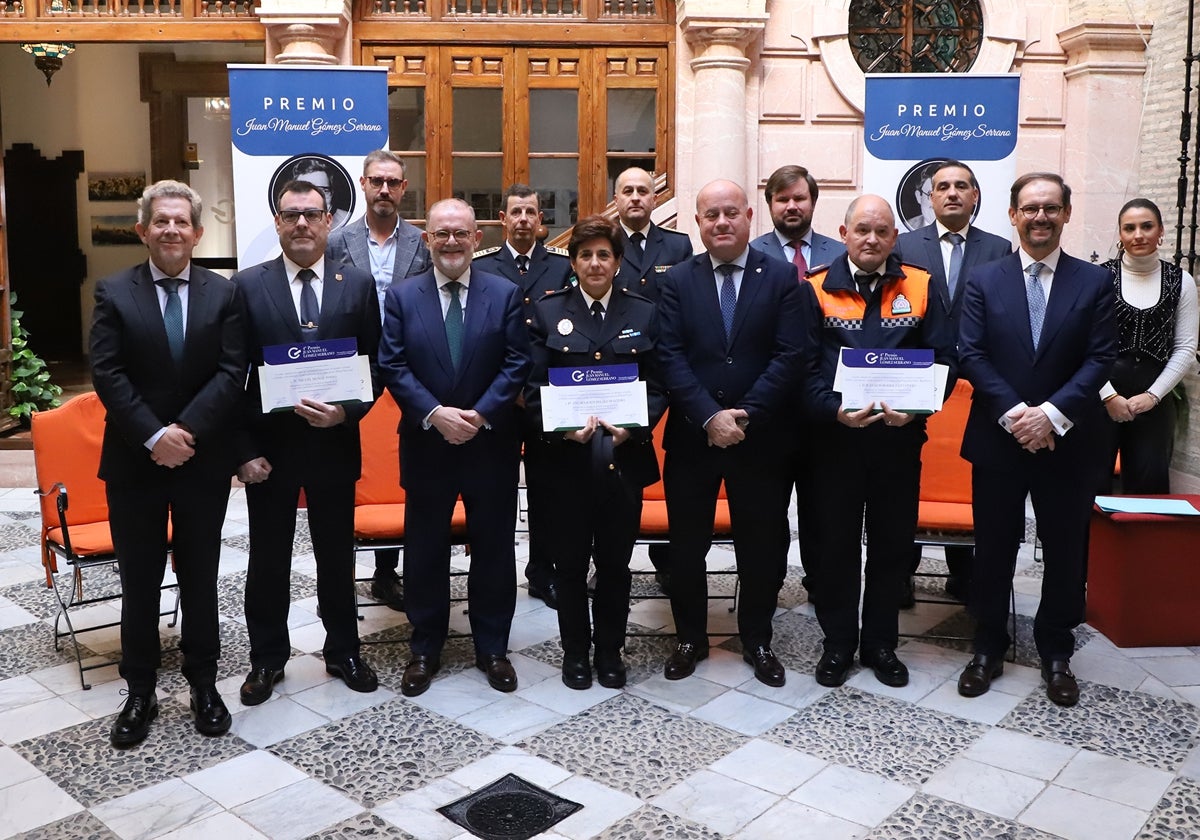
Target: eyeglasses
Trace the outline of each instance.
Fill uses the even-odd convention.
[[[429,236],[439,244],[445,244],[452,238],[458,241],[464,242],[470,240],[474,234],[470,231],[461,229],[452,231],[444,230],[438,230],[430,233]]]
[[[301,210],[279,210],[278,215],[282,223],[289,226],[297,224],[302,216],[308,224],[313,225],[317,224],[324,220],[327,215],[326,211],[322,209],[312,208]]]
[[[368,183],[374,188],[379,189],[386,185],[389,190],[397,190],[405,184],[405,180],[398,178],[386,178],[377,176],[367,177]]]
[[[1028,205],[1018,208],[1019,212],[1027,219],[1031,220],[1037,217],[1039,212],[1043,212],[1047,219],[1056,219],[1065,208],[1061,205]]]

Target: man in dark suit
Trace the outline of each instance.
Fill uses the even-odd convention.
[[[847,251],[842,241],[816,233],[810,225],[819,195],[819,183],[806,168],[798,165],[784,165],[773,172],[765,184],[764,193],[774,229],[752,241],[749,245],[765,254],[795,264],[800,278],[829,266]],[[794,449],[792,471],[797,501],[798,548],[805,573],[802,582],[808,593],[808,601],[815,604],[818,597],[820,517],[817,513],[821,478],[814,467],[815,449],[820,443],[815,433],[815,425],[805,417],[794,424],[797,441]]]
[[[771,622],[787,566],[786,518],[790,492],[790,452],[794,443],[792,407],[801,378],[803,342],[817,310],[811,287],[799,283],[795,267],[749,248],[751,211],[743,188],[729,181],[713,181],[698,192],[696,221],[706,250],[664,273],[659,305],[661,321],[660,358],[671,405],[664,437],[664,479],[671,530],[671,601],[678,643],[663,669],[667,680],[688,677],[708,654],[706,559],[712,540],[715,508],[721,481],[725,481],[741,588],[738,604],[738,627],[746,660],[759,680],[774,687],[785,684],[785,670],[771,650]]]
[[[326,631],[323,653],[327,672],[341,678],[353,691],[374,692],[378,677],[360,656],[353,576],[353,521],[355,484],[361,472],[359,422],[371,403],[334,404],[303,397],[292,410],[263,413],[259,376],[266,346],[353,338],[359,354],[369,357],[374,380],[380,321],[373,279],[366,271],[333,262],[324,255],[331,220],[322,193],[304,180],[286,183],[278,201],[275,223],[283,253],[280,257],[239,272],[234,279],[246,296],[251,370],[246,391],[246,432],[242,440],[238,476],[247,486],[250,547],[244,608],[251,644],[251,669],[240,691],[243,705],[258,705],[269,698],[291,652],[288,629],[292,549],[300,490],[304,490],[317,573],[318,608]]]
[[[199,733],[218,736],[229,730],[231,717],[215,685],[220,648],[217,599],[217,580],[221,534],[235,461],[230,434],[238,416],[246,361],[242,297],[229,280],[191,263],[192,250],[202,237],[200,196],[186,184],[162,180],[146,189],[140,201],[136,231],[149,250],[149,261],[98,281],[90,338],[93,385],[107,412],[99,475],[105,481],[111,530],[122,582],[121,675],[128,684],[128,699],[109,732],[114,747],[132,746],[145,738],[157,713],[156,672],[160,663],[159,604],[168,550],[168,515],[174,531],[170,545],[184,618],[181,628],[182,670],[191,687],[191,706]]]
[[[973,267],[1002,258],[1012,252],[1012,242],[970,224],[980,197],[978,182],[970,167],[956,160],[946,160],[932,173],[930,198],[936,219],[935,223],[899,235],[895,249],[902,261],[925,268],[931,275],[931,292],[949,316],[956,336],[967,277]],[[966,601],[974,552],[972,546],[946,546],[944,550],[949,573],[944,586],[948,595],[961,601]],[[901,608],[913,606],[912,576],[908,575],[901,590]],[[915,545],[911,571],[915,572],[921,558],[921,548]]]
[[[1087,540],[1095,484],[1088,480],[1102,456],[1105,413],[1099,394],[1117,353],[1112,274],[1061,251],[1061,232],[1071,216],[1071,190],[1056,173],[1032,173],[1019,177],[1011,187],[1009,216],[1021,242],[1018,252],[975,269],[968,278],[962,312],[959,346],[961,370],[975,388],[961,453],[971,463],[977,562],[968,604],[977,620],[973,658],[959,678],[958,693],[970,697],[984,694],[1003,669],[1003,658],[1011,640],[1006,630],[1009,599],[1018,547],[1025,531],[1025,496],[1031,495],[1044,557],[1042,591],[1033,632],[1050,701],[1067,707],[1079,702],[1079,688],[1068,664],[1074,649],[1073,629],[1084,619]]]
[[[522,418],[515,404],[531,368],[529,335],[522,316],[520,289],[503,278],[483,272],[471,264],[472,251],[481,238],[471,207],[456,198],[438,202],[429,210],[425,238],[431,250],[433,269],[408,282],[392,286],[388,292],[380,357],[381,377],[401,410],[400,440],[401,480],[406,490],[404,575],[408,618],[412,626],[412,658],[402,675],[401,692],[408,697],[423,694],[439,667],[450,616],[449,566],[453,507],[460,496],[465,504],[471,559],[468,581],[468,611],[476,652],[476,664],[496,690],[510,692],[517,688],[517,676],[506,654],[516,595],[514,540]]]
[[[537,237],[544,221],[537,192],[525,184],[514,184],[504,192],[504,210],[498,214],[506,235],[502,245],[480,251],[474,255],[475,265],[482,271],[507,278],[520,288],[524,322],[530,330],[534,322],[534,303],[547,293],[567,286],[571,276],[570,261],[564,249],[545,247]],[[537,477],[546,466],[547,453],[535,423],[527,418],[524,431],[524,454],[529,542],[529,553],[525,571],[530,596],[542,599],[551,608],[557,607],[557,592],[554,574],[554,559],[550,554],[547,541],[540,538],[552,525],[544,520],[546,504],[540,491],[545,485]]]
[[[329,235],[326,256],[333,261],[351,264],[371,273],[375,283],[381,315],[387,289],[392,283],[427,271],[431,263],[420,229],[399,217],[399,206],[406,189],[406,165],[403,159],[388,149],[371,151],[364,159],[362,175],[359,180],[366,206],[364,223],[353,222],[335,230]],[[399,549],[380,549],[375,552],[375,570],[371,588],[372,595],[395,610],[404,610],[403,585],[397,573],[399,558]]]

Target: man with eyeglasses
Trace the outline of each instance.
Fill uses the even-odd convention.
[[[264,347],[312,341],[354,340],[358,353],[369,357],[373,381],[381,326],[374,282],[366,271],[331,260],[325,253],[331,220],[322,191],[304,180],[286,183],[278,200],[275,224],[283,254],[278,258],[241,271],[233,278],[246,297],[250,374],[247,382],[244,433],[239,441],[238,478],[246,484],[250,544],[244,608],[250,640],[251,669],[239,693],[243,705],[257,705],[269,699],[291,653],[288,624],[291,595],[290,574],[299,495],[304,491],[317,578],[317,603],[326,634],[323,650],[326,670],[357,692],[375,691],[378,677],[360,655],[354,582],[353,520],[355,489],[361,466],[359,422],[370,407],[369,403],[332,404],[304,397],[289,411],[263,413],[258,372],[264,358]]]
[[[962,446],[962,456],[972,463],[976,563],[969,603],[977,621],[973,658],[958,679],[958,693],[968,697],[983,695],[1003,672],[1004,655],[1013,641],[1007,633],[1008,606],[1018,548],[1025,531],[1025,498],[1031,494],[1044,559],[1042,590],[1033,630],[1048,698],[1059,706],[1074,706],[1080,690],[1068,664],[1074,649],[1073,629],[1084,620],[1087,541],[1094,491],[1092,476],[1104,449],[1102,430],[1108,419],[1099,395],[1117,353],[1113,281],[1109,271],[1063,253],[1059,240],[1071,216],[1071,191],[1058,174],[1036,172],[1020,176],[1011,187],[1009,216],[1021,242],[1018,252],[975,269],[967,280],[958,347],[962,373],[975,388]]]
[[[475,663],[495,690],[509,693],[517,688],[517,675],[507,656],[510,627],[515,610],[516,584],[514,540],[522,420],[516,404],[531,367],[530,339],[522,315],[520,290],[507,280],[472,266],[472,254],[481,238],[471,206],[455,198],[435,203],[428,212],[425,240],[431,250],[432,270],[388,289],[379,362],[382,380],[401,409],[400,447],[402,483],[406,491],[404,573],[407,615],[412,627],[412,656],[401,677],[401,693],[411,697],[425,693],[438,669],[449,628],[451,520],[456,501],[461,495],[466,511],[471,552],[468,582],[468,613],[475,649]]]
[[[374,279],[381,312],[388,287],[393,283],[425,272],[430,266],[429,252],[422,238],[421,230],[400,217],[399,208],[407,186],[405,161],[390,150],[380,149],[366,154],[359,183],[364,195],[366,209],[362,222],[353,222],[332,232],[328,239],[327,256],[331,259],[352,264],[371,273]],[[371,595],[395,610],[404,610],[403,585],[397,573],[399,558],[399,549],[380,549],[375,552],[375,570],[371,587]]]

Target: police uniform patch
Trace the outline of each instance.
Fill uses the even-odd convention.
[[[892,315],[912,314],[912,305],[903,294],[898,294],[892,303],[891,310]]]
[[[557,323],[557,330],[560,335],[566,336],[572,333],[574,329],[574,326],[571,320],[567,318],[564,318]]]
[[[500,250],[502,246],[494,246],[489,248],[474,252],[473,259],[475,259],[492,254]]]
[[[657,265],[653,267],[656,273],[663,273],[667,271],[672,266],[664,265]]]
[[[552,246],[546,246],[545,249],[547,252],[569,258],[569,254],[568,250],[560,247]]]

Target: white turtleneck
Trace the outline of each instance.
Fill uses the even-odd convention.
[[[1194,366],[1197,346],[1197,331],[1200,321],[1198,313],[1196,283],[1186,270],[1183,274],[1180,296],[1176,310],[1173,348],[1164,369],[1147,390],[1161,401]],[[1149,309],[1158,303],[1161,292],[1161,263],[1157,254],[1137,257],[1122,252],[1121,263],[1121,297],[1128,305],[1140,309]],[[1117,393],[1110,382],[1106,382],[1099,393],[1105,399]]]

